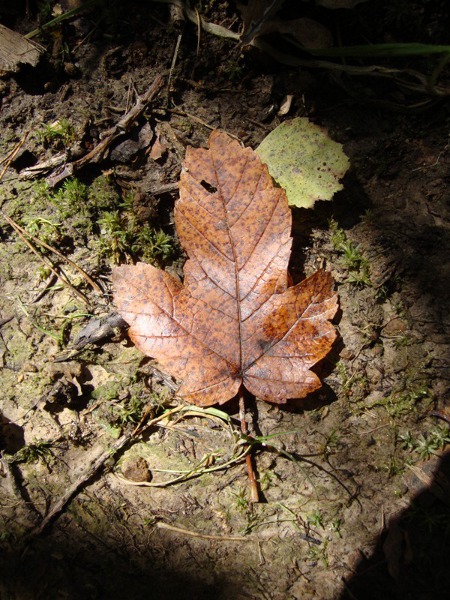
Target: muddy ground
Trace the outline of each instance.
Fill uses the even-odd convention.
[[[39,39],[49,54],[38,67],[1,78],[0,151],[2,166],[0,256],[1,465],[0,470],[0,599],[87,598],[359,599],[436,599],[448,597],[450,516],[449,432],[447,407],[449,387],[449,104],[429,90],[413,88],[406,72],[382,77],[355,75],[322,65],[284,66],[254,48],[238,49],[236,42],[204,31],[198,41],[196,24],[176,20],[166,4],[130,2],[92,11]],[[187,414],[161,422],[132,437],[143,414],[152,419],[177,406],[174,383],[135,350],[116,321],[99,330],[96,320],[112,314],[110,275],[113,264],[146,260],[180,275],[184,258],[172,223],[181,163],[187,146],[205,146],[211,129],[221,128],[254,148],[283,119],[302,115],[327,128],[352,160],[343,188],[331,202],[318,202],[313,210],[294,210],[292,269],[294,282],[324,266],[336,278],[341,310],[336,322],[341,338],[319,371],[325,385],[309,399],[279,407],[255,401],[249,409],[252,436],[273,436],[254,446],[261,502],[251,505],[244,461],[236,461],[239,425],[235,403],[221,408],[232,417]],[[348,43],[411,41],[445,43],[445,2],[405,16],[363,4],[350,11],[312,13]],[[60,167],[88,154],[161,75],[164,83],[144,110],[107,150],[51,189],[57,169],[42,163],[61,155]],[[236,32],[242,27],[238,11],[221,1],[197,6],[206,19]],[[29,13],[19,3],[2,14],[3,23],[25,34],[45,18],[32,4]],[[205,456],[204,468],[229,462],[228,467],[164,487],[132,485],[142,480],[154,485],[193,470]],[[428,73],[436,63],[431,58],[385,59],[382,66]],[[38,241],[56,249],[90,275],[98,290],[81,273]],[[60,283],[42,256],[64,271],[73,287]],[[32,234],[33,252],[5,215]],[[276,115],[288,93],[294,97],[286,117]],[[269,42],[286,53],[285,42],[274,35]],[[353,62],[363,68],[374,62]]]

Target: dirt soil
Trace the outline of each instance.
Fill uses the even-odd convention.
[[[48,52],[38,67],[0,78],[2,185],[0,192],[0,363],[1,369],[0,424],[0,598],[19,600],[44,598],[223,599],[448,599],[450,522],[449,393],[449,135],[450,113],[446,99],[395,81],[410,75],[360,76],[320,65],[284,66],[255,48],[239,48],[236,42],[198,29],[163,2],[128,2],[97,9],[38,38]],[[334,274],[340,299],[339,342],[319,370],[324,387],[310,398],[280,407],[257,401],[248,405],[251,436],[273,436],[254,446],[261,503],[251,504],[244,460],[235,461],[239,428],[238,409],[233,402],[221,408],[232,417],[229,424],[222,413],[176,416],[132,435],[143,414],[152,419],[178,406],[175,383],[132,347],[119,320],[113,318],[110,277],[114,264],[145,260],[180,275],[184,258],[173,227],[173,209],[185,147],[206,146],[210,131],[219,127],[254,149],[280,121],[302,115],[327,128],[332,138],[342,143],[352,163],[341,193],[309,210],[294,210],[292,273],[295,282],[323,266]],[[417,40],[444,43],[445,3],[430,3],[405,25],[392,12],[364,4],[347,11],[317,13],[334,34],[339,29],[346,43]],[[103,154],[95,153],[96,146],[161,76],[164,84]],[[242,22],[234,6],[224,2],[204,2],[197,7],[209,21],[238,32]],[[4,24],[25,34],[47,17],[20,3],[1,14]],[[429,73],[432,57],[384,61],[383,66]],[[155,485],[194,470],[204,457],[203,467],[226,466],[171,485]],[[56,172],[93,150],[95,154],[69,178],[57,180]],[[28,246],[8,218],[34,236]],[[286,116],[277,115],[287,94],[294,97]],[[55,276],[47,261],[66,274],[72,288]],[[274,36],[270,42],[285,52],[284,41]],[[88,274],[96,287],[66,257]]]

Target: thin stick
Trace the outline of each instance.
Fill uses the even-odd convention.
[[[18,152],[25,142],[27,138],[28,134],[27,132],[22,139],[16,145],[9,155],[0,161],[0,165],[6,162],[6,164],[4,168],[0,174],[0,180],[2,179],[5,173],[14,159]]]
[[[173,73],[177,60],[179,50],[182,38],[182,34],[180,33],[177,38],[177,39],[170,69],[168,78],[167,91],[167,102],[169,103],[170,94],[171,90],[172,78]]]
[[[75,288],[70,282],[64,274],[58,272],[54,267],[52,262],[46,257],[39,253],[27,237],[22,232],[20,227],[15,222],[2,212],[1,213],[5,219],[13,228],[16,232],[23,240],[30,249],[51,271],[61,282],[72,290],[88,307],[89,301],[84,294]]]
[[[104,465],[107,460],[126,445],[132,439],[133,433],[127,433],[122,436],[109,448],[105,451],[102,447],[102,452],[91,463],[76,481],[72,483],[63,495],[54,505],[49,511],[45,517],[38,526],[31,531],[27,538],[33,538],[41,534],[54,519],[61,513],[72,498]]]
[[[247,454],[246,459],[247,471],[250,484],[250,501],[253,503],[257,503],[260,501],[259,496],[259,492],[253,464],[253,458],[251,454]],[[245,399],[243,391],[241,387],[239,394],[239,415],[241,426],[241,430],[244,436],[248,436],[248,428],[247,423],[245,419],[245,414],[246,410],[245,405]]]
[[[130,432],[122,436],[109,448],[105,450],[101,447],[97,457],[89,464],[87,468],[68,488],[62,496],[49,511],[38,527],[31,531],[28,538],[33,538],[41,534],[53,520],[57,518],[80,489],[87,484],[98,471],[104,466],[105,462],[130,442],[135,437],[135,432]],[[180,411],[184,408],[179,406],[154,419],[149,423],[154,424],[163,418]]]
[[[103,294],[103,291],[97,283],[78,265],[70,259],[64,255],[55,248],[49,245],[33,235],[28,232],[19,225],[2,211],[1,214],[10,225],[18,232],[20,232],[48,250],[53,253],[76,269],[83,277],[92,287],[97,293]]]
[[[173,526],[164,522],[156,522],[156,528],[163,529],[186,535],[193,537],[205,539],[209,540],[226,541],[254,541],[254,538],[252,538],[241,536],[227,536],[211,535],[203,534],[193,531],[189,530],[179,527]]]
[[[198,8],[195,8],[195,12],[197,17],[197,48],[196,53],[197,57],[198,57],[200,53],[201,33],[201,20],[200,15],[197,9]]]
[[[86,165],[92,163],[97,163],[101,161],[112,143],[125,132],[129,131],[137,120],[146,109],[149,103],[156,97],[162,86],[163,82],[163,75],[157,75],[146,93],[139,97],[134,105],[113,127],[106,131],[101,141],[89,152],[84,156],[73,162],[65,164],[62,170],[47,177],[46,181],[50,187],[54,187],[68,177],[72,176]]]

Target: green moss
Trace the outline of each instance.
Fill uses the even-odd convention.
[[[26,223],[25,228],[29,234],[50,245],[54,245],[59,243],[61,239],[60,228],[61,224],[42,217],[35,217],[29,218],[25,217],[24,222]]]
[[[395,392],[378,400],[365,408],[369,410],[376,407],[383,407],[391,417],[398,418],[402,416],[417,412],[418,405],[425,401],[431,401],[431,396],[428,385],[424,383],[407,381],[407,389],[401,392]]]
[[[155,229],[148,224],[143,225],[137,222],[133,212],[126,212],[112,211],[103,213],[99,220],[100,232],[100,250],[102,255],[110,259],[113,263],[118,264],[128,255],[138,258],[152,264],[163,264],[169,261],[175,254],[175,246],[173,238],[161,230]]]
[[[43,460],[47,464],[48,459],[52,457],[51,446],[51,442],[42,440],[36,440],[22,448],[11,458],[12,462],[21,463],[31,463],[36,462],[39,460]]]
[[[345,397],[352,400],[354,402],[362,399],[367,392],[369,385],[367,376],[356,371],[349,373],[347,365],[343,361],[339,361],[336,366],[337,371],[341,381],[342,391]]]
[[[76,178],[67,179],[57,191],[53,190],[42,180],[33,184],[30,189],[21,191],[16,199],[10,200],[8,213],[32,235],[55,248],[68,245],[72,239],[74,244],[86,247],[100,258],[106,259],[114,264],[127,260],[140,260],[160,266],[172,260],[176,253],[176,246],[173,238],[163,230],[152,227],[149,223],[140,223],[134,211],[134,196],[129,192],[122,198],[112,177],[101,175],[93,180],[90,186]]]
[[[115,423],[119,426],[123,426],[129,423],[136,424],[140,421],[145,407],[148,403],[145,397],[133,395],[122,404],[114,407],[113,412],[115,415]]]
[[[120,197],[117,188],[114,184],[113,180],[109,177],[104,175],[101,175],[94,180],[88,189],[88,198],[91,209],[94,209],[99,212],[118,206],[120,201]]]
[[[331,242],[334,249],[340,254],[340,262],[348,272],[347,282],[355,285],[359,287],[367,286],[371,286],[369,261],[363,255],[357,246],[350,241],[344,231],[333,218],[329,223],[331,234]]]
[[[50,124],[44,124],[36,133],[36,137],[46,146],[53,145],[58,146],[62,145],[66,147],[75,141],[76,135],[73,125],[67,119],[63,118],[57,120]]]
[[[56,207],[62,219],[68,219],[76,216],[80,218],[77,220],[85,219],[89,214],[89,207],[87,203],[88,191],[88,187],[76,178],[72,178],[65,181],[60,189],[55,193],[49,195],[50,200]]]

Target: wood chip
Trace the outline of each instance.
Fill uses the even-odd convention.
[[[38,63],[43,50],[31,42],[27,40],[20,34],[11,30],[3,25],[0,25],[0,71],[8,73],[15,73],[19,71],[20,65],[25,64],[35,67]]]

